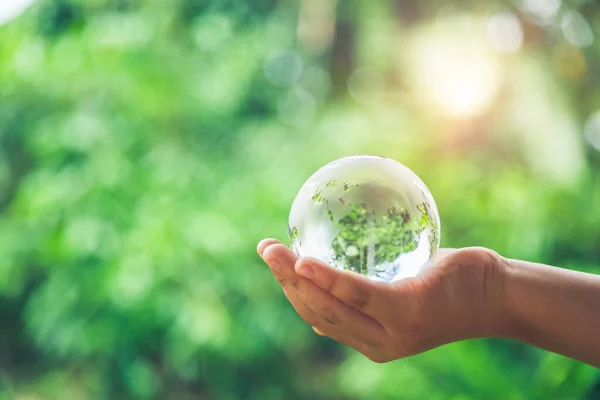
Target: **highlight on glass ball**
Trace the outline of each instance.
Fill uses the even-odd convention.
[[[382,157],[361,155],[342,158],[323,167],[311,176],[299,192],[292,206],[289,219],[289,237],[291,250],[300,257],[312,257],[323,261],[334,267],[359,273],[375,281],[389,282],[416,275],[422,267],[438,250],[440,238],[440,222],[436,204],[429,190],[420,178],[408,168],[394,160]]]

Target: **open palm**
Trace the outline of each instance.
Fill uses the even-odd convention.
[[[391,283],[373,282],[356,273],[338,270],[320,261],[310,258],[299,259],[289,248],[274,239],[264,239],[258,246],[258,252],[269,266],[291,304],[302,318],[320,334],[328,336],[355,349],[375,362],[385,362],[419,353],[450,342],[477,337],[484,337],[498,331],[494,325],[502,311],[498,308],[503,286],[503,258],[486,248],[442,249],[421,271],[416,277],[404,279]]]

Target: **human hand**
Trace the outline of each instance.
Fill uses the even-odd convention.
[[[355,349],[373,361],[381,363],[413,355],[447,343],[478,337],[501,336],[505,325],[503,305],[505,270],[506,261],[496,253],[486,248],[443,249],[427,264],[417,276],[389,283],[374,282],[356,273],[336,269],[320,261],[310,258],[299,259],[289,248],[274,239],[265,239],[259,243],[257,251],[269,266],[291,304],[302,318],[320,334],[328,336]]]

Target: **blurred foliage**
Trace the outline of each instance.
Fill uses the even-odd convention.
[[[175,0],[40,0],[21,15],[0,10],[0,15],[0,117],[0,377],[0,398],[13,399],[433,399],[600,399],[600,381],[596,370],[571,360],[514,343],[496,340],[462,342],[386,365],[373,364],[359,354],[313,334],[294,312],[254,251],[257,240],[270,235],[285,239],[289,206],[305,178],[325,163],[348,154],[373,153],[398,159],[424,179],[435,197],[441,214],[443,246],[489,246],[504,255],[600,273],[600,154],[593,144],[600,143],[600,128],[588,118],[600,108],[600,40],[592,40],[600,23],[600,6],[588,0],[503,2],[375,1]],[[501,52],[472,71],[461,67],[463,59],[435,60],[437,40],[447,39],[457,52],[475,48],[453,34],[474,28],[500,9],[509,12],[488,29]],[[28,2],[3,1],[4,9]],[[493,32],[512,32],[511,42]],[[443,104],[427,100],[428,89]],[[454,97],[463,87],[467,97]]]

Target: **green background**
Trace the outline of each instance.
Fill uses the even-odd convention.
[[[600,125],[592,117],[600,108],[600,40],[588,40],[600,31],[600,6],[591,1],[546,2],[378,1],[43,0],[14,19],[5,17],[0,33],[0,399],[455,399],[600,399],[599,371],[565,358],[508,341],[480,340],[453,344],[407,359],[379,365],[328,339],[317,337],[292,309],[254,248],[262,237],[286,238],[288,209],[303,182],[320,166],[345,155],[368,153],[391,157],[410,167],[427,183],[437,202],[441,217],[443,247],[487,246],[506,256],[600,273],[600,151]],[[452,56],[472,47],[451,36],[465,29],[475,38],[494,13],[507,9],[521,21],[522,46],[492,55],[502,78],[461,77],[461,60]],[[473,94],[493,80],[497,87],[487,106],[466,116],[447,113],[461,87]],[[440,60],[428,58],[439,39],[454,43]],[[443,105],[430,99],[448,83],[457,86]]]

